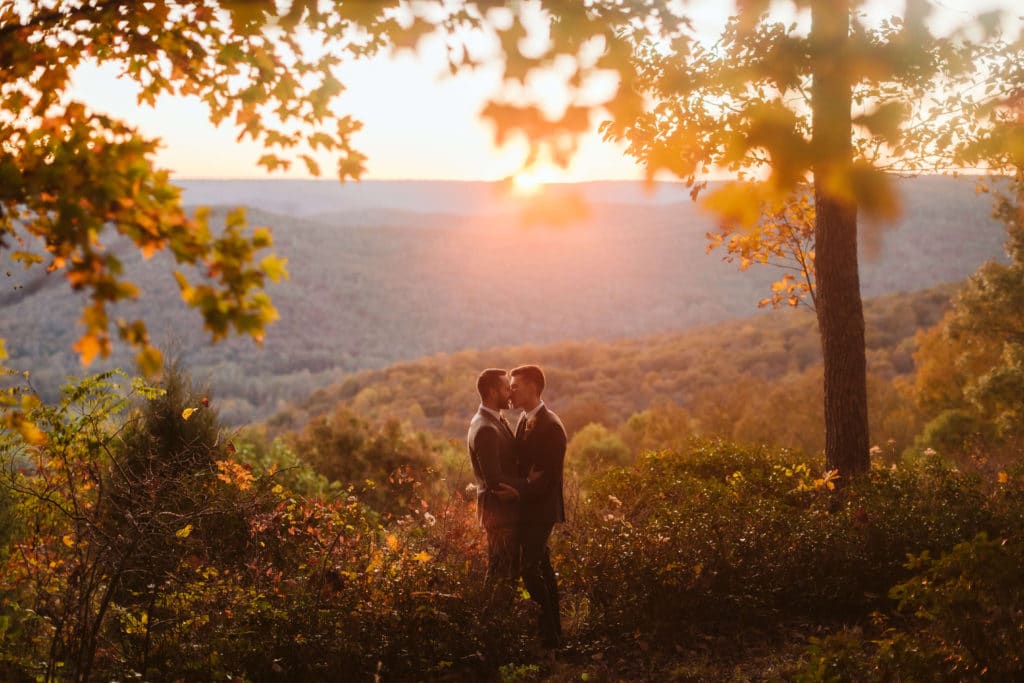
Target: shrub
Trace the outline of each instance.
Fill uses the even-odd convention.
[[[825,473],[789,452],[737,446],[719,441],[694,441],[686,452],[645,453],[633,467],[610,471],[595,487],[574,522],[560,537],[558,549],[567,593],[579,596],[576,610],[587,615],[585,628],[608,635],[630,634],[638,630],[670,634],[728,623],[750,625],[762,620],[862,618],[885,603],[888,588],[909,575],[903,564],[907,553],[944,550],[991,524],[980,481],[928,458],[904,468],[877,470],[841,490],[835,487],[835,473]]]
[[[861,632],[843,632],[813,643],[808,653],[808,662],[798,679],[807,681],[876,680],[1020,680],[1024,673],[1024,543],[1003,538],[990,538],[984,531],[934,560],[927,551],[911,558],[906,567],[918,571],[913,577],[894,586],[890,595],[899,602],[895,615],[880,618],[881,637],[868,638]]]

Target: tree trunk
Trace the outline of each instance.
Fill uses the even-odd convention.
[[[850,189],[836,190],[847,180],[852,158],[851,85],[846,64],[851,0],[814,0],[811,5],[812,17],[811,42],[813,69],[812,100],[813,145],[816,155],[813,172],[816,210],[815,227],[815,266],[817,314],[824,366],[824,405],[826,440],[826,469],[838,469],[842,481],[868,470],[870,465],[866,381],[865,328],[859,281],[857,241],[857,208]]]

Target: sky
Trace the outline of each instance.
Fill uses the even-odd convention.
[[[498,86],[497,72],[492,69],[448,77],[441,43],[427,40],[416,55],[382,56],[341,66],[338,77],[348,87],[334,106],[362,121],[364,126],[353,138],[355,148],[368,156],[366,179],[501,180],[519,172],[527,152],[525,143],[513,142],[496,149],[490,125],[478,117],[481,107]],[[164,96],[152,108],[136,104],[136,87],[130,79],[120,78],[114,67],[85,66],[76,73],[73,94],[94,109],[135,124],[143,134],[162,139],[156,164],[171,171],[175,178],[223,178],[310,177],[303,164],[294,164],[289,172],[269,174],[255,162],[264,153],[257,144],[236,142],[237,132],[229,123],[215,128],[208,120],[206,107],[195,98]],[[583,137],[579,150],[569,168],[542,167],[533,174],[543,181],[633,180],[643,178],[642,170],[615,145],[602,141],[596,131],[597,119],[590,134]],[[992,7],[1013,7],[1013,0],[938,0],[933,18],[936,30],[959,24]],[[692,0],[687,7],[700,35],[715,36],[732,9],[728,3],[712,0]],[[864,7],[869,16],[886,16],[902,9],[903,2],[872,0]],[[1017,24],[1006,29],[1019,31],[1019,19],[1010,19]]]

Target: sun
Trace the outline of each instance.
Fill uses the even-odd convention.
[[[523,196],[533,195],[539,192],[543,184],[536,174],[531,172],[521,172],[514,175],[512,182],[515,194]]]
[[[522,196],[531,196],[540,192],[547,183],[558,182],[560,174],[554,169],[546,167],[540,167],[521,171],[515,174],[512,178],[512,183],[514,194]]]

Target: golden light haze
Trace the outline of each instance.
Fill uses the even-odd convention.
[[[334,105],[362,122],[364,127],[353,139],[357,149],[368,156],[366,179],[419,179],[498,180],[514,176],[516,191],[527,193],[541,183],[607,179],[624,180],[642,179],[643,173],[623,152],[623,147],[602,141],[596,130],[601,118],[596,117],[567,170],[544,164],[519,177],[528,147],[521,139],[496,149],[490,125],[480,120],[478,112],[499,86],[497,69],[489,68],[448,78],[443,43],[431,38],[414,54],[385,55],[344,65],[338,75],[347,88]],[[249,141],[237,142],[237,131],[228,123],[215,128],[208,120],[206,107],[194,97],[162,97],[154,109],[136,104],[137,85],[112,69],[89,66],[76,72],[74,94],[96,110],[114,115],[139,127],[144,134],[159,137],[163,145],[156,162],[180,178],[310,178],[304,164],[294,164],[289,171],[270,174],[255,164],[263,149]],[[963,23],[996,6],[1014,11],[1011,0],[944,0],[936,4],[933,24],[939,31]],[[734,6],[730,3],[696,1],[685,4],[699,35],[715,37]],[[903,4],[876,0],[863,5],[867,17],[883,17],[903,10]],[[801,20],[788,2],[775,2],[772,7],[782,21]],[[334,162],[329,156],[318,157],[326,178],[333,177]],[[1005,30],[1013,35],[1020,30],[1020,19],[1007,19]],[[558,100],[557,88],[548,85],[544,96]]]

